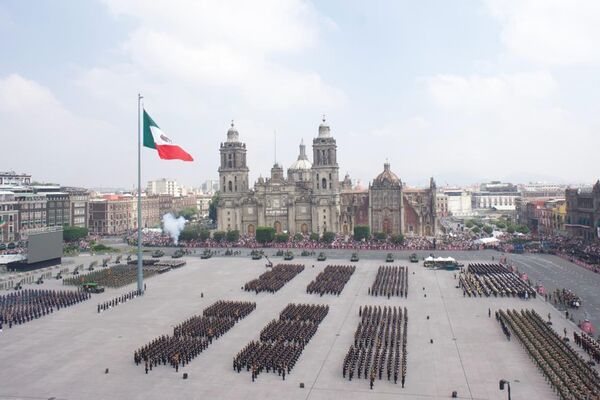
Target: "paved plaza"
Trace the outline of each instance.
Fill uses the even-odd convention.
[[[306,268],[275,294],[246,292],[241,287],[265,271],[265,259],[254,261],[247,257],[248,250],[243,248],[241,257],[214,257],[204,261],[193,255],[186,258],[187,266],[147,279],[147,294],[98,315],[97,304],[134,289],[134,284],[118,289],[108,289],[90,300],[28,323],[4,330],[0,335],[0,399],[345,399],[449,399],[453,390],[463,399],[507,399],[507,394],[498,390],[499,379],[512,381],[512,399],[554,399],[555,395],[517,340],[507,341],[494,317],[494,311],[500,308],[533,308],[544,318],[550,311],[555,330],[562,332],[566,327],[570,338],[576,326],[542,299],[496,298],[464,298],[452,271],[426,271],[421,264],[408,263],[408,252],[393,252],[400,257],[392,264],[409,266],[408,298],[370,297],[367,293],[380,265],[384,265],[385,252],[363,252],[355,272],[339,296],[306,294],[306,285],[329,264],[349,264],[350,251],[330,251],[327,261],[318,263],[314,257],[297,257],[291,262],[305,264]],[[361,305],[393,305],[406,307],[408,311],[408,366],[405,389],[386,380],[377,380],[371,391],[368,380],[355,378],[350,382],[342,377],[342,364],[359,321],[358,310]],[[285,381],[275,374],[262,373],[253,384],[249,372],[236,373],[232,367],[233,356],[249,342],[257,339],[262,328],[291,302],[329,305],[329,312]],[[218,300],[256,301],[257,308],[177,373],[170,366],[158,366],[148,374],[133,362],[133,351],[162,334],[171,334],[174,326]],[[553,275],[557,268],[577,285],[582,269],[554,256],[522,255],[508,257],[529,273],[534,281],[549,275],[547,286],[562,275]],[[466,265],[469,261],[490,262],[501,254],[493,251],[476,252],[435,252],[440,255],[451,254]],[[586,277],[581,292],[584,302],[590,302],[590,312],[595,306],[586,285],[598,288],[600,276],[592,274]],[[72,289],[51,278],[41,286],[29,285],[25,288]],[[77,257],[76,263],[91,261],[92,257]],[[189,380],[181,379],[184,372],[189,373]],[[284,262],[279,258],[273,258],[273,263]],[[430,252],[420,252],[419,257],[426,256]]]

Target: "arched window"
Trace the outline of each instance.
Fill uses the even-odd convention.
[[[322,181],[322,189],[326,189],[327,187],[327,182],[326,178],[323,178]]]
[[[233,188],[232,181],[229,181],[228,184],[228,189],[230,193],[233,189],[231,188]]]
[[[226,190],[225,177],[223,177],[223,182],[222,187],[224,191]]]

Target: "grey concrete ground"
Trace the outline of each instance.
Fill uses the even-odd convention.
[[[133,289],[134,285],[96,295],[89,301],[3,332],[0,337],[0,399],[340,399],[448,399],[454,389],[462,399],[506,399],[506,393],[498,390],[498,379],[512,380],[513,399],[553,399],[554,394],[517,341],[507,341],[494,318],[488,318],[488,309],[534,307],[542,316],[550,313],[559,333],[566,327],[571,335],[575,326],[548,304],[539,299],[525,300],[501,298],[464,298],[452,272],[423,270],[422,264],[408,264],[408,252],[395,252],[402,259],[393,265],[409,265],[409,299],[368,297],[367,291],[386,252],[362,254],[356,271],[339,297],[306,294],[306,285],[328,264],[347,264],[351,252],[330,252],[330,259],[320,263],[311,258],[297,258],[293,261],[305,263],[306,269],[275,294],[262,293],[257,295],[239,289],[244,283],[265,271],[264,260],[253,261],[246,257],[216,257],[206,260],[188,256],[188,266],[147,280],[148,294],[100,314],[96,312],[96,304]],[[358,307],[366,304],[399,305],[408,307],[408,369],[405,389],[386,381],[376,381],[374,390],[369,390],[368,380],[343,380],[340,367],[359,321]],[[232,371],[232,360],[235,354],[252,339],[256,339],[261,329],[290,302],[329,304],[330,311],[289,376],[283,382],[277,375],[262,373],[253,384],[249,373]],[[208,349],[177,373],[172,368],[160,366],[146,375],[143,369],[132,362],[133,351],[157,336],[172,332],[172,327],[219,299],[257,301],[257,309],[212,344]],[[453,253],[460,260],[490,260],[496,252]],[[51,280],[42,285],[47,288],[62,288],[58,281]],[[183,371],[189,374],[189,380],[182,380]],[[543,258],[531,256],[537,263]],[[306,388],[298,388],[302,381]]]

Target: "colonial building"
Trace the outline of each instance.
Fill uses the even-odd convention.
[[[313,162],[309,161],[305,145],[301,142],[297,160],[288,168],[286,177],[283,167],[276,161],[268,178],[260,177],[251,189],[248,180],[249,169],[246,163],[246,144],[240,141],[238,132],[233,123],[227,133],[227,141],[220,144],[219,182],[221,190],[217,210],[218,230],[238,230],[243,234],[254,235],[258,226],[273,226],[277,232],[302,233],[317,233],[330,232],[352,234],[355,225],[370,225],[373,232],[404,233],[419,235],[433,235],[437,232],[436,207],[436,188],[432,179],[428,189],[412,189],[404,188],[399,178],[392,173],[387,162],[383,171],[367,189],[353,188],[349,175],[340,183],[337,156],[337,143],[324,119],[318,129],[318,134],[312,143]]]
[[[567,212],[565,228],[572,235],[586,239],[600,238],[600,180],[598,180],[591,189],[567,189],[565,193],[567,208]]]
[[[18,220],[19,214],[18,207],[18,203],[13,192],[4,191],[0,191],[0,243],[14,242],[18,239],[19,225]]]

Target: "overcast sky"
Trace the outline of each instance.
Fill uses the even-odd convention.
[[[471,183],[484,180],[591,182],[600,177],[600,0],[380,1],[221,0],[217,1],[133,0],[82,1],[78,0],[3,0],[0,4],[0,122],[2,145],[0,169],[31,173],[36,180],[91,187],[133,187],[136,181],[137,92],[144,94],[145,107],[166,134],[196,157],[194,163],[160,160],[152,150],[143,150],[143,179],[174,178],[184,184],[198,186],[203,180],[217,177],[219,143],[225,140],[231,118],[247,144],[252,183],[261,174],[267,177],[274,160],[273,137],[277,130],[277,160],[286,168],[296,159],[301,138],[310,145],[324,113],[337,141],[341,179],[346,172],[365,184],[381,171],[387,157],[394,172],[410,185],[423,185],[434,175],[439,185]]]

